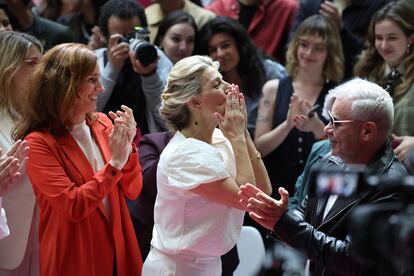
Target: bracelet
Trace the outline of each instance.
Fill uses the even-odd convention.
[[[249,160],[252,161],[261,159],[261,155],[259,151],[257,151],[256,155]]]

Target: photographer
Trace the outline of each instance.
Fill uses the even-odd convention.
[[[395,194],[383,194],[376,192],[364,192],[349,198],[334,196],[322,198],[306,198],[298,208],[288,210],[288,194],[284,188],[279,187],[280,200],[276,200],[269,197],[252,185],[248,184],[241,186],[240,201],[249,211],[249,215],[261,225],[274,232],[277,236],[291,246],[304,252],[310,261],[309,269],[312,275],[336,275],[340,274],[355,275],[380,274],[371,267],[362,267],[356,264],[350,257],[351,242],[347,222],[350,213],[357,206],[362,204],[383,202],[396,200]],[[331,149],[329,153],[314,164],[325,169],[348,169],[356,165],[364,169],[364,173],[386,177],[401,177],[407,174],[403,165],[399,162],[392,149],[387,138],[393,122],[393,105],[392,100],[388,93],[377,85],[365,80],[354,79],[341,85],[330,91],[325,102],[325,110],[328,114],[330,121],[324,130],[328,137],[331,144]],[[303,178],[303,185],[307,186],[311,185],[309,178]]]
[[[160,118],[158,112],[158,106],[160,102],[160,96],[165,86],[167,76],[172,66],[172,64],[162,51],[157,50],[158,55],[145,66],[136,57],[135,52],[131,50],[130,45],[146,42],[139,40],[129,41],[125,38],[136,32],[136,26],[147,28],[147,23],[144,10],[136,1],[128,0],[111,0],[102,6],[99,22],[100,28],[108,43],[107,48],[103,48],[96,50],[101,73],[101,82],[105,89],[105,93],[101,94],[98,99],[98,110],[106,113],[110,111],[119,109],[122,104],[127,105],[133,110],[134,116],[142,133],[155,132],[160,131],[164,129],[163,121]]]

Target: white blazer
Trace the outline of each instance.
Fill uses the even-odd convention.
[[[36,203],[35,198],[31,184],[25,172],[18,183],[14,184],[6,195],[3,196],[3,207],[6,211],[7,217],[7,222],[11,234],[0,241],[0,269],[12,270],[16,268],[21,264],[25,254],[28,243],[29,235]],[[10,149],[13,143],[11,139],[11,131],[13,126],[13,122],[10,116],[4,113],[0,113],[0,146],[2,149],[4,154]],[[37,235],[38,231],[35,228],[31,235]],[[35,218],[36,220],[33,226],[37,228],[38,227],[37,218]]]

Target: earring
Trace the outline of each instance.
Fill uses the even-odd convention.
[[[410,52],[410,50],[411,44],[407,44],[407,48],[406,53],[409,54]]]
[[[194,124],[196,125],[200,124],[197,122],[199,122],[200,116],[200,112],[198,109],[198,113],[197,118]]]

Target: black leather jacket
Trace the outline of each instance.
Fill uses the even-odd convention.
[[[326,203],[326,199],[319,198],[311,199],[305,198],[298,208],[292,209],[285,213],[275,226],[274,231],[278,237],[293,247],[302,251],[311,261],[310,271],[312,275],[373,275],[375,270],[357,265],[350,257],[350,251],[351,243],[347,226],[347,220],[350,213],[357,206],[369,203],[376,203],[390,201],[397,201],[396,194],[383,194],[376,192],[366,192],[352,198],[343,198],[339,197],[324,219],[322,218]],[[369,163],[365,169],[366,173],[378,175],[386,177],[396,177],[408,175],[406,169],[398,160],[389,144],[387,142],[381,149],[373,160]],[[346,165],[341,160],[329,154],[318,162],[326,168],[340,168]],[[305,185],[309,185],[308,180],[304,180]]]

